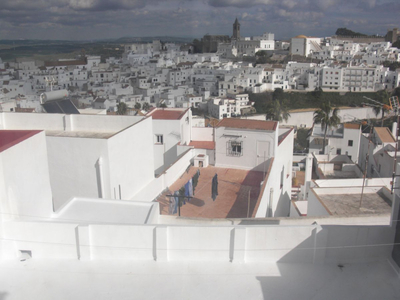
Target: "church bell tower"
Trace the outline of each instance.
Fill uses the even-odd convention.
[[[240,22],[239,24],[237,17],[233,25],[233,34],[232,38],[236,40],[240,40]]]

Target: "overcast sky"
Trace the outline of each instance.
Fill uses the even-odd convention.
[[[242,36],[260,35],[264,32],[275,33],[275,39],[286,39],[301,34],[320,37],[333,35],[338,27],[342,27],[368,34],[386,34],[388,28],[400,27],[400,0],[204,0],[200,1],[196,0],[91,0],[0,0],[0,39],[68,39],[73,40],[109,38],[117,38],[127,36],[177,36],[200,37],[207,33],[232,35],[232,25],[236,16],[240,20]]]

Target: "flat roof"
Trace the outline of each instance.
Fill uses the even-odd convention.
[[[292,203],[294,206],[296,210],[300,216],[307,216],[308,205],[308,201],[305,201],[302,200],[298,201],[292,201]]]
[[[129,249],[104,248],[115,253],[116,259],[110,260],[94,259],[87,261],[75,259],[28,259],[22,262],[18,259],[0,260],[0,279],[2,283],[2,294],[6,300],[19,299],[117,299],[196,299],[295,299],[299,300],[320,299],[328,300],[343,299],[395,299],[400,293],[400,288],[398,275],[391,264],[386,260],[376,260],[367,262],[347,263],[338,266],[338,263],[313,264],[309,263],[276,263],[259,261],[251,263],[234,263],[227,261],[179,261],[169,260],[161,262],[143,259],[138,260],[134,257],[130,260],[117,259],[119,251],[129,251]]]
[[[365,187],[360,207],[361,193],[361,188],[359,187],[354,188],[350,187],[346,187],[340,188],[336,187],[334,188],[313,188],[314,193],[316,194],[318,198],[330,215],[350,216],[353,215],[376,214],[391,214],[391,200],[384,195],[383,189],[388,189],[384,187]],[[343,191],[341,194],[340,190]]]
[[[374,130],[379,138],[383,143],[395,143],[395,140],[389,128],[385,127],[375,127]]]
[[[88,138],[107,139],[109,138],[118,132],[119,131],[107,132],[103,132],[83,131],[58,131],[46,130],[46,136],[61,137],[67,137]]]
[[[153,119],[158,120],[180,120],[184,115],[187,111],[187,109],[185,110],[178,110],[162,109],[158,109],[158,108],[151,111],[147,114],[147,116],[151,116]]]
[[[0,130],[0,152],[2,152],[23,141],[35,135],[40,132],[42,131],[38,130]]]
[[[62,222],[96,223],[129,224],[147,224],[152,222],[150,214],[156,205],[156,202],[148,202],[129,201],[100,199],[80,198],[74,198],[54,216],[55,220]]]
[[[245,119],[224,118],[215,126],[218,127],[225,127],[243,129],[249,129],[262,130],[275,131],[277,128],[277,124],[279,124],[275,121],[252,120],[246,119]]]

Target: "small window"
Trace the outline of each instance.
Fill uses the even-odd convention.
[[[336,154],[339,155],[341,155],[341,149],[339,148],[337,148]]]
[[[353,146],[353,140],[348,140],[348,146],[351,147]]]
[[[156,143],[161,144],[163,144],[163,135],[156,135]]]
[[[243,154],[242,149],[242,142],[240,141],[236,141],[232,140],[227,142],[227,155],[232,156],[242,156]]]

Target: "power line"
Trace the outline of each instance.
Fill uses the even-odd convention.
[[[352,245],[333,246],[315,247],[303,247],[299,248],[295,247],[285,248],[277,248],[255,249],[249,249],[243,248],[233,249],[236,251],[257,252],[264,251],[273,251],[306,250],[314,250],[337,249],[366,248],[371,247],[382,247],[395,246],[400,245],[400,243],[384,243],[382,244],[374,244]],[[19,239],[0,238],[0,240],[4,241],[29,243],[55,245],[76,247],[78,245],[74,243],[45,242],[41,241],[34,241]],[[86,245],[79,245],[83,247],[98,248],[123,249],[142,250],[153,250],[153,247],[149,247],[143,248],[144,247],[121,246],[110,246],[102,245],[84,244]],[[170,251],[221,251],[229,251],[229,247],[225,249],[211,249],[175,248],[156,248],[157,250]]]
[[[41,221],[41,219],[54,222],[59,221],[68,221],[74,223],[80,223],[78,222],[85,223],[91,222],[94,224],[101,224],[120,225],[124,223],[113,222],[97,221],[90,221],[82,219],[75,219],[59,218],[45,217],[33,215],[17,214],[0,212],[0,215],[5,215],[16,216],[21,217],[21,216],[25,217],[36,218],[32,220],[17,219],[15,220],[20,220],[30,222]],[[367,221],[369,222],[358,222],[354,224],[348,224],[348,226],[355,226],[359,224],[380,224],[384,226],[390,226],[382,224],[382,222],[373,222]],[[306,217],[312,220],[318,220],[319,216],[313,216],[311,217]],[[370,214],[365,216],[359,215],[360,218],[372,218]],[[141,223],[131,224],[123,224],[126,225],[145,225]],[[261,221],[261,218],[254,218],[251,220],[257,221]],[[323,225],[328,225],[332,226],[339,225],[341,224],[320,224]],[[390,220],[390,222],[396,222],[400,221],[400,219],[395,220]],[[199,220],[207,220],[207,218],[199,218]],[[163,225],[161,224],[146,224],[149,225]],[[266,222],[270,218],[265,218]],[[297,226],[299,224],[293,224],[293,226]],[[239,220],[244,218],[235,218]],[[382,217],[382,214],[377,215]],[[269,226],[271,224],[264,224]],[[34,220],[38,218],[40,220]],[[241,225],[235,225],[238,226],[243,226]],[[227,218],[223,220],[228,220]],[[231,219],[233,218],[228,218]],[[291,218],[286,218],[289,219]]]

